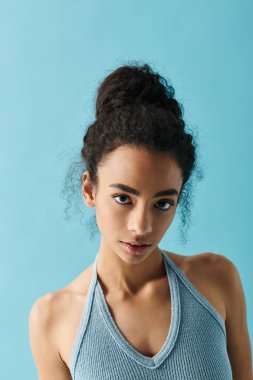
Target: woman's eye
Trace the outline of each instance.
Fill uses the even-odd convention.
[[[117,195],[113,197],[114,199],[119,198],[124,198],[122,199],[126,198],[124,199],[129,198],[125,195]],[[122,204],[127,204],[129,203],[121,202],[116,201],[117,203]]]
[[[120,195],[112,197],[116,199],[117,198],[128,198],[128,197],[123,195]],[[117,202],[116,200],[116,202],[121,204],[125,204],[126,203]]]
[[[163,207],[158,207],[160,210],[165,211],[169,210],[173,205],[174,207],[174,202],[170,201],[166,201],[168,200],[164,201],[160,201],[156,203],[158,204],[162,204],[163,206],[165,203],[165,208]],[[119,198],[121,198],[121,201],[115,201],[118,203],[123,205],[128,204],[130,204],[125,202],[124,203],[124,199],[128,199],[128,196],[126,195],[117,195],[113,196],[114,199]],[[123,202],[122,200],[123,197]],[[167,207],[166,205],[167,203]]]
[[[163,208],[161,209],[165,211],[170,209],[174,204],[172,201],[161,201],[157,203],[167,204],[166,203],[170,205],[168,207],[164,209]]]

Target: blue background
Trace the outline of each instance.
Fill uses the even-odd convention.
[[[28,329],[28,318],[31,307],[35,300],[45,294],[64,287],[93,262],[100,243],[99,234],[94,242],[89,240],[87,229],[79,223],[78,215],[68,222],[64,219],[65,200],[60,197],[66,171],[74,155],[79,153],[85,128],[94,117],[94,102],[98,83],[115,68],[129,60],[138,60],[148,63],[161,74],[170,79],[176,91],[176,98],[184,104],[186,124],[199,130],[199,142],[206,173],[205,178],[196,189],[192,226],[188,232],[189,240],[186,246],[182,246],[179,240],[177,216],[160,245],[164,249],[187,255],[208,251],[225,255],[236,265],[240,274],[246,296],[248,324],[252,343],[253,339],[252,269],[253,265],[251,244],[253,204],[252,158],[252,69],[253,65],[252,22],[253,1],[159,1],[94,1],[16,1],[0,1],[0,45],[1,51],[0,70],[1,74],[0,97],[1,108],[0,171],[1,176],[0,199],[1,221],[0,238],[1,250],[1,294],[2,304],[0,317],[1,335],[1,355],[0,379],[36,379],[36,371],[30,351]],[[89,209],[82,203],[87,217],[94,215],[94,209]]]

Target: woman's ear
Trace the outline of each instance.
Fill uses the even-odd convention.
[[[95,195],[94,197],[95,191],[94,187],[91,183],[89,173],[88,171],[85,171],[82,176],[82,194],[85,204],[89,207],[95,207]]]

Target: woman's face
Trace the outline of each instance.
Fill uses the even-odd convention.
[[[101,233],[101,243],[103,248],[115,252],[123,259],[129,256],[125,251],[121,241],[128,242],[136,240],[152,244],[146,252],[146,255],[150,254],[157,246],[173,220],[182,183],[181,170],[174,160],[167,154],[152,154],[143,148],[124,146],[119,147],[110,154],[102,166],[98,166],[99,187],[96,194],[94,188],[91,190],[83,184],[83,195],[87,206],[96,206],[96,218],[98,227]],[[136,194],[131,193],[118,187],[118,184],[124,185],[136,190]],[[156,193],[173,188],[171,195],[166,195],[154,196]]]

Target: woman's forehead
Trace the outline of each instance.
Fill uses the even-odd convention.
[[[134,168],[138,169],[146,166],[149,168],[150,166],[155,167],[164,166],[168,171],[168,166],[172,167],[179,168],[175,159],[168,153],[160,153],[152,152],[142,147],[132,147],[123,145],[119,147],[110,153],[103,161],[103,166],[110,168],[114,167],[121,169],[123,167],[132,169]]]
[[[177,165],[176,161],[167,155],[160,155],[154,154],[144,151],[143,155],[141,150],[125,149],[121,149],[116,152],[116,149],[111,156],[99,169],[98,175],[104,182],[129,184],[129,186],[134,185],[143,187],[144,185],[152,183],[159,187],[166,185],[166,183],[180,188],[182,183],[182,175],[180,167]]]

